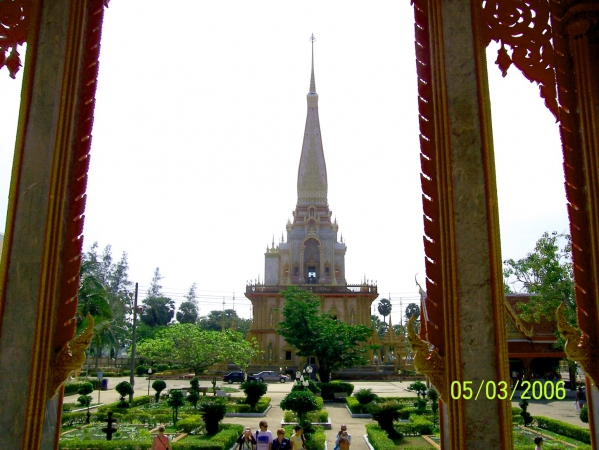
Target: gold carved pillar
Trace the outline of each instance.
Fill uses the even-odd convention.
[[[4,370],[0,371],[0,426],[2,430],[2,445],[8,448],[28,450],[58,448],[62,393],[61,386],[74,367],[84,363],[83,347],[90,334],[69,344],[74,336],[81,249],[86,186],[104,3],[100,0],[78,0],[34,1],[0,2],[0,18],[4,33],[9,33],[27,21],[26,37],[27,47],[19,119],[9,199],[4,247],[0,269],[0,363]],[[11,71],[18,67],[18,56],[11,50]],[[0,70],[0,76],[7,76],[5,70]]]
[[[455,450],[485,448],[493,441],[494,448],[512,449],[511,410],[508,391],[506,400],[488,399],[485,393],[486,382],[509,389],[506,329],[503,308],[503,283],[500,248],[494,161],[481,2],[466,0],[414,0],[419,101],[423,202],[425,233],[424,241],[427,274],[426,325],[426,343],[411,329],[410,340],[416,353],[414,363],[417,369],[428,376],[441,395],[441,448]],[[470,386],[477,397],[468,399],[464,388],[454,399],[450,394],[454,381],[459,387]]]

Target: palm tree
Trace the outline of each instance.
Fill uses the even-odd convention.
[[[390,315],[392,308],[391,302],[387,299],[381,299],[378,306],[378,311],[383,317],[385,322],[385,317],[389,315]]]

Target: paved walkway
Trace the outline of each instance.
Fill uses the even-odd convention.
[[[352,436],[352,450],[368,450],[362,436],[366,433],[365,424],[372,423],[372,419],[352,419],[343,403],[324,403],[332,425],[332,429],[326,431],[328,448],[332,450],[334,445],[335,436],[341,424],[346,424],[349,432]],[[588,425],[581,422],[575,409],[573,398],[567,398],[561,401],[529,401],[529,411],[533,416],[541,415],[588,428]],[[280,426],[284,411],[280,409],[279,403],[291,389],[292,383],[269,383],[267,395],[272,399],[272,407],[265,418],[268,422],[269,429],[274,433]],[[402,382],[354,381],[355,388],[354,392],[364,388],[370,388],[379,396],[415,396],[415,394],[405,391],[411,382]],[[100,392],[101,403],[109,403],[118,401],[119,395],[113,388],[122,380],[130,381],[128,378],[108,378],[108,384],[109,390]],[[257,430],[260,418],[230,417],[222,421],[226,423],[235,423],[251,427],[253,431]],[[148,395],[148,384],[147,377],[136,377],[134,389],[134,396]],[[166,380],[167,389],[175,387],[189,387],[189,380]],[[65,402],[75,402],[77,396],[65,397]],[[200,385],[212,387],[208,381],[202,380]],[[97,390],[91,395],[96,403],[98,391]],[[231,395],[242,397],[244,392],[240,391]],[[518,407],[518,400],[512,402],[512,406]],[[239,388],[239,384],[234,384],[230,386]],[[150,388],[151,393],[155,392]]]

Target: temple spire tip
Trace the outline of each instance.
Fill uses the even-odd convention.
[[[314,57],[313,46],[315,39],[314,35],[312,34],[310,39],[312,47],[312,54],[311,69],[311,73],[310,88],[309,93],[316,93],[315,85],[314,68]]]

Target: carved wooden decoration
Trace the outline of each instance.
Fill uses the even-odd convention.
[[[86,318],[88,323],[85,329],[69,343],[65,344],[58,352],[55,358],[52,376],[52,384],[49,393],[49,397],[53,397],[72,372],[78,373],[86,360],[85,352],[89,346],[92,340],[94,323],[92,316],[88,313]]]
[[[549,2],[545,0],[526,0],[522,1],[512,0],[485,0],[483,4],[483,15],[487,26],[485,30],[485,42],[487,46],[493,40],[501,44],[496,62],[505,77],[512,63],[519,68],[527,79],[538,84],[541,96],[552,113],[558,120],[558,110],[556,84],[554,69],[554,51],[551,40],[552,34],[550,23]],[[511,55],[505,47],[512,49]]]
[[[21,66],[22,66],[20,56],[17,50],[17,46],[24,44],[27,38],[30,18],[30,12],[31,0],[9,0],[2,2],[0,10],[0,69],[5,66],[8,68],[10,77],[14,79]]]

